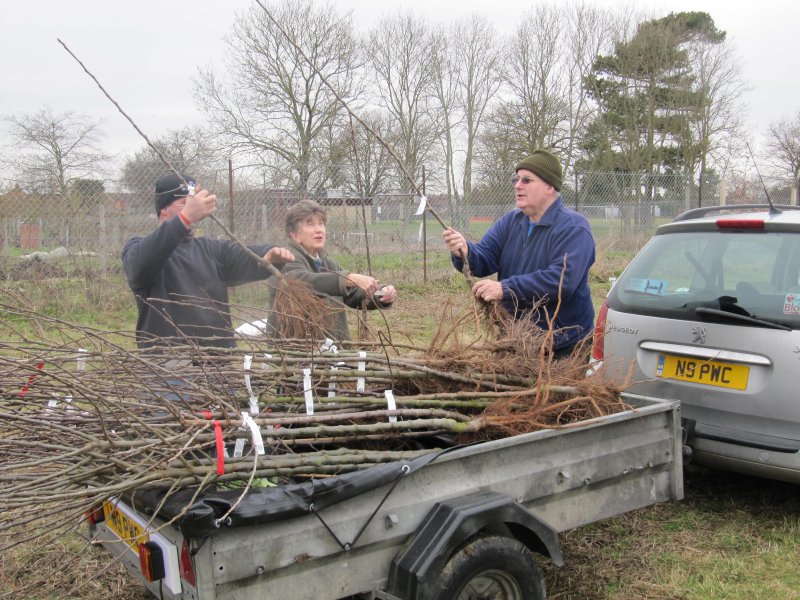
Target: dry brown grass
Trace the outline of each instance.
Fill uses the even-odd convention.
[[[566,566],[558,569],[544,561],[550,599],[639,600],[690,600],[800,598],[791,571],[800,561],[800,497],[796,486],[706,471],[686,477],[686,500],[636,511],[561,535]],[[0,597],[31,599],[142,600],[149,597],[119,565],[110,565],[110,557],[101,548],[89,547],[80,535],[72,531],[45,546],[20,545],[0,553]],[[472,311],[472,301],[468,293],[453,292],[453,288],[429,286],[416,293],[402,293],[396,305],[382,315],[370,313],[370,322],[376,326],[388,324],[396,344],[424,342],[429,348],[442,349],[448,341],[436,336],[441,322],[454,325]],[[480,330],[479,321],[462,321],[457,329],[466,348]],[[43,578],[36,588],[19,588],[32,572]],[[0,546],[9,542],[0,536]]]
[[[560,569],[548,562],[544,567],[551,600],[698,600],[800,598],[800,571],[797,567],[800,554],[800,494],[794,485],[690,466],[685,473],[685,500],[641,509],[565,533],[561,537],[565,566]]]
[[[550,600],[631,600],[774,599],[798,600],[800,591],[785,588],[779,594],[780,573],[764,566],[763,556],[773,555],[779,570],[796,573],[800,550],[800,497],[797,486],[713,471],[690,469],[686,479],[686,498],[681,502],[656,505],[565,533],[560,537],[566,566],[558,568],[542,560]],[[85,546],[85,540],[72,532],[56,543],[31,555],[27,549],[19,548],[0,554],[0,593],[10,598],[33,600],[144,600],[152,597],[128,575],[120,564],[109,567],[110,557],[101,548]],[[29,570],[48,574],[45,584],[35,589],[19,590],[15,582]],[[700,579],[716,580],[720,592],[705,592],[695,582]],[[763,591],[746,595],[738,587],[724,588],[730,579],[729,586],[760,585]],[[746,560],[748,573],[739,573],[724,565]]]
[[[111,560],[110,556],[102,547],[89,545],[85,537],[88,533],[82,524],[78,529],[70,532],[44,546],[31,544],[15,547],[0,554],[0,597],[6,598],[34,600],[107,600],[112,598],[122,600],[144,600],[152,597],[147,590],[132,578],[121,564]],[[7,537],[0,537],[0,544],[7,545]]]
[[[53,588],[51,573],[28,569],[25,555],[41,557],[63,541],[62,529],[75,522],[75,516],[104,497],[149,484],[167,487],[176,481],[208,484],[210,455],[204,454],[214,443],[208,420],[197,415],[210,406],[231,438],[248,403],[241,376],[242,354],[251,352],[260,355],[248,377],[272,410],[265,418],[281,420],[273,431],[289,454],[301,454],[291,436],[301,428],[315,448],[329,440],[306,432],[321,423],[342,425],[334,440],[341,449],[373,429],[368,412],[377,414],[372,397],[352,399],[370,402],[347,409],[339,399],[330,415],[321,411],[297,430],[292,391],[302,378],[299,372],[309,359],[308,349],[319,345],[306,339],[285,342],[287,346],[275,350],[275,340],[222,354],[190,345],[174,346],[162,355],[152,348],[145,355],[106,343],[104,332],[9,306],[6,311],[46,325],[57,340],[22,338],[15,343],[3,343],[1,383],[10,390],[27,380],[29,387],[3,394],[0,454],[4,459],[0,530],[19,537],[18,564],[9,566],[9,585],[27,591]],[[428,404],[415,409],[420,419],[408,413],[405,427],[379,435],[388,447],[372,449],[375,455],[426,426],[434,433],[452,431],[433,411],[437,405],[429,396],[450,394],[447,417],[463,443],[500,437],[597,417],[626,408],[600,378],[585,381],[586,355],[554,362],[551,355],[552,333],[521,326],[490,306],[473,306],[459,316],[453,303],[446,302],[431,340],[419,346],[393,346],[390,326],[382,345],[372,342],[364,378],[379,398],[388,385],[395,390],[399,409],[422,394]],[[354,382],[341,381],[348,368],[336,371],[338,398],[356,395]],[[315,370],[315,383],[325,390],[332,372],[322,367]],[[77,370],[74,345],[83,347],[90,367]],[[488,406],[480,394],[510,394]],[[294,288],[292,301],[307,308],[314,296],[303,299]],[[79,563],[86,548],[73,545],[71,560]],[[237,460],[230,462],[224,477],[236,477]],[[184,358],[180,366],[165,367],[176,355]],[[72,578],[68,589],[89,584]],[[353,466],[343,463],[329,468],[344,471]],[[273,469],[265,460],[259,459],[259,468]],[[334,360],[346,359],[348,352],[341,351]],[[26,447],[25,456],[14,452],[17,447]],[[7,537],[3,550],[13,549]],[[325,361],[315,349],[315,361]],[[72,402],[62,401],[67,390]],[[304,329],[305,336],[320,333]],[[258,477],[272,476],[259,470]]]

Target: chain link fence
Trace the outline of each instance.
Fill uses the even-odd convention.
[[[236,170],[228,166],[211,175],[219,202],[216,216],[236,238],[247,244],[268,242],[279,243],[285,240],[284,225],[285,210],[300,198],[311,197],[325,206],[328,213],[328,248],[336,254],[360,257],[392,254],[401,262],[426,264],[427,255],[443,252],[440,222],[427,211],[422,217],[416,214],[420,199],[412,193],[393,190],[363,198],[344,191],[354,186],[334,185],[313,194],[294,189],[247,185],[236,180]],[[129,237],[147,234],[158,225],[153,199],[154,177],[150,172],[132,180],[99,182],[71,189],[66,198],[59,195],[26,194],[18,186],[0,197],[0,255],[7,257],[64,248],[69,253],[94,253],[106,261],[118,260],[122,246]],[[572,173],[563,184],[562,196],[565,204],[588,217],[599,246],[647,239],[656,227],[690,207],[763,201],[763,191],[753,187],[732,197],[719,180],[707,182],[701,190],[678,176],[641,177],[618,173]],[[477,184],[468,197],[431,191],[426,200],[443,222],[460,230],[470,239],[478,240],[493,222],[514,207],[513,190],[509,175],[496,178],[493,184]],[[209,218],[199,226],[197,234],[225,238],[228,234]],[[771,198],[775,203],[791,203],[788,198]]]

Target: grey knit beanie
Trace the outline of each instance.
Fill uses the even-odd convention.
[[[522,169],[529,170],[560,192],[562,184],[562,167],[559,160],[551,153],[545,150],[540,149],[533,152],[533,154],[527,157],[517,164],[515,171]]]

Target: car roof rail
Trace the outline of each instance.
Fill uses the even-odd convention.
[[[673,222],[683,221],[708,215],[717,212],[721,213],[725,211],[738,211],[756,209],[771,210],[771,205],[766,203],[758,204],[743,204],[733,205],[711,206],[697,208],[691,209],[680,214],[673,219]],[[800,206],[784,205],[776,205],[775,208],[790,210],[800,210]]]

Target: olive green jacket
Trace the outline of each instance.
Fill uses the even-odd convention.
[[[359,308],[365,305],[367,309],[388,308],[392,304],[385,304],[372,297],[367,297],[363,290],[356,286],[346,287],[345,277],[351,272],[344,269],[324,251],[320,253],[321,267],[317,268],[314,258],[300,245],[290,240],[284,245],[295,254],[295,261],[287,262],[281,270],[287,279],[295,279],[307,283],[334,311],[332,329],[326,332],[327,336],[336,341],[344,341],[350,339],[347,317],[344,307]],[[268,322],[274,326],[275,321],[274,314],[281,309],[274,304],[276,281],[270,281],[268,299],[270,314]]]

